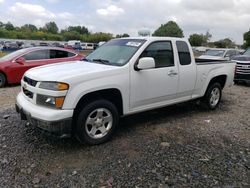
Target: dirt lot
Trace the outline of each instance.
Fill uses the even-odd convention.
[[[15,112],[13,106],[19,87],[13,87],[0,89],[0,187],[104,187],[231,187],[250,187],[250,87],[242,86],[235,86],[225,90],[221,104],[216,111],[207,111],[201,106],[193,102],[178,105],[148,112],[121,119],[117,133],[111,141],[102,145],[90,147],[85,145],[81,145],[73,139],[61,139],[50,137],[21,121]]]

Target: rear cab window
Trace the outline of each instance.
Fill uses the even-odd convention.
[[[178,53],[179,59],[181,65],[187,65],[191,64],[191,56],[189,48],[186,42],[184,41],[177,41],[176,44]]]

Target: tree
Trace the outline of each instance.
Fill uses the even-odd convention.
[[[4,27],[4,23],[0,21],[0,28],[3,28]]]
[[[11,22],[7,22],[5,25],[5,29],[9,31],[15,30],[15,28]]]
[[[123,34],[118,34],[117,33],[116,38],[120,38],[129,37],[131,36],[126,33]]]
[[[21,29],[22,31],[26,31],[33,32],[38,30],[36,26],[31,24],[26,24],[22,26]]]
[[[208,43],[212,37],[212,35],[209,31],[208,29],[205,35],[206,44],[207,43]]]
[[[249,31],[245,33],[244,33],[243,37],[244,41],[243,48],[245,48],[245,49],[249,47],[250,45],[250,28]]]
[[[214,44],[217,48],[235,48],[236,46],[236,45],[231,39],[227,38],[217,41],[215,41]]]
[[[184,37],[183,32],[183,30],[179,27],[177,23],[173,21],[172,21],[167,22],[169,23],[163,24],[153,33],[153,36],[160,36],[177,37],[182,37],[180,38]]]
[[[87,28],[83,26],[69,26],[67,30],[69,32],[75,31],[76,32],[80,34],[89,34],[89,32]]]
[[[53,34],[57,34],[59,30],[55,22],[49,22],[45,24],[44,29],[46,31]]]
[[[206,39],[206,37],[202,34],[192,34],[191,36],[190,34],[189,41],[192,46],[201,46],[207,42]]]

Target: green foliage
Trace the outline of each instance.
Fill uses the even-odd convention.
[[[243,37],[244,41],[243,48],[245,48],[245,49],[249,47],[250,45],[250,29],[248,32],[244,33]]]
[[[2,22],[0,22],[0,38],[19,39],[45,40],[65,41],[72,40],[80,40],[86,42],[92,42],[107,41],[113,38],[113,35],[109,33],[101,33],[103,32],[95,33],[90,33],[86,27],[82,26],[70,26],[64,30],[62,30],[59,34],[58,29],[58,28],[55,22],[52,22],[46,23],[44,27],[38,29],[35,25],[30,24],[26,24],[20,27],[21,28],[17,27],[16,28],[10,23],[5,24]],[[124,34],[122,36],[128,36],[130,35]],[[7,29],[6,27],[7,24]]]
[[[78,33],[79,34],[89,34],[89,32],[87,28],[83,26],[69,26],[67,30],[65,31],[69,32],[73,32],[73,31]]]
[[[80,39],[83,41],[90,42],[98,43],[97,42],[103,41],[107,41],[113,38],[113,35],[109,33],[105,33],[99,32],[98,33],[94,33],[90,35],[82,35],[84,36]]]
[[[183,30],[179,27],[177,23],[173,21],[169,21],[168,23],[164,24],[161,25],[153,34],[153,36],[159,36],[176,37],[180,37],[180,38],[184,37],[183,32]]]
[[[214,42],[214,45],[218,48],[235,48],[236,46],[236,45],[231,39],[227,38]]]
[[[49,22],[45,24],[44,29],[44,30],[48,32],[48,33],[57,34],[59,30],[55,22]]]
[[[4,26],[6,30],[13,31],[11,30],[15,30],[15,28],[11,22],[7,22]]]
[[[31,24],[27,24],[23,25],[21,28],[20,27],[21,31],[28,32],[33,32],[38,30],[36,26]]]
[[[126,33],[123,34],[118,34],[117,33],[116,38],[120,38],[129,37],[131,36]]]
[[[193,34],[191,36],[190,34],[189,40],[190,44],[192,45],[190,46],[201,46],[206,42],[205,39],[204,35],[202,34]]]

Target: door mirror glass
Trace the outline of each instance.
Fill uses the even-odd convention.
[[[155,62],[154,58],[150,57],[142,57],[144,58],[140,58],[138,63],[135,68],[137,71],[142,70],[155,68]]]
[[[26,61],[24,57],[20,57],[14,61],[17,62],[15,63],[21,64],[21,65],[25,63],[25,61]]]

